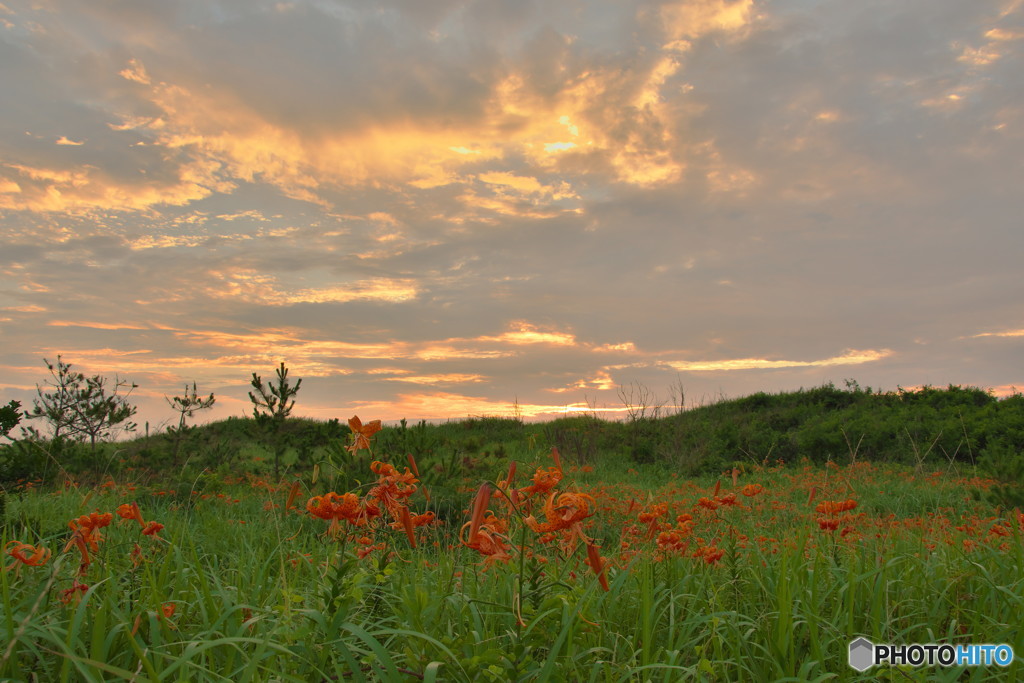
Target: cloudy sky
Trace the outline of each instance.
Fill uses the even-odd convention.
[[[616,414],[631,391],[670,403],[682,386],[686,404],[854,380],[880,389],[961,383],[1006,393],[1024,384],[1024,224],[1024,0],[251,0],[0,0],[0,399],[29,402],[57,353],[79,370],[133,380],[140,421],[167,422],[175,416],[164,400],[192,382],[219,400],[206,419],[249,413],[248,381],[254,370],[268,379],[282,359],[303,382],[295,413],[319,418],[408,419],[510,414],[544,418],[583,407]]]

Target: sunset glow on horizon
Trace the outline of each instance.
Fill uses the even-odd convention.
[[[294,412],[319,419],[443,419],[492,414],[538,420],[583,412],[618,418],[629,386],[649,387],[658,405],[695,405],[761,391],[787,391],[852,380],[878,389],[951,384],[978,386],[1003,396],[1022,386],[1024,209],[1024,4],[1023,0],[881,2],[722,0],[346,2],[322,0],[148,3],[0,0],[0,84],[5,92],[0,146],[0,404],[16,398],[27,408],[58,354],[78,370],[134,381],[139,421],[156,426],[176,419],[164,401],[193,383],[218,400],[202,421],[252,413],[246,394],[253,371],[268,379],[282,360],[303,383]]]

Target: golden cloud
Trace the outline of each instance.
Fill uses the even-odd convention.
[[[387,377],[385,381],[395,381],[429,385],[448,384],[477,383],[481,382],[485,379],[483,375],[462,373],[443,373],[422,375],[404,374],[394,377]]]
[[[134,184],[113,179],[95,166],[86,166],[72,170],[13,164],[0,168],[0,209],[78,214],[94,210],[140,211],[158,205],[184,205],[206,197],[213,193],[230,191],[235,185],[218,178],[219,165],[209,160],[197,159],[179,166],[177,182],[161,183],[150,181]]]
[[[195,247],[204,243],[209,238],[199,235],[144,235],[128,241],[127,246],[131,249],[136,251],[140,250],[181,247]],[[222,240],[226,236],[221,236]]]
[[[17,306],[0,308],[0,310],[23,313],[34,313],[45,312],[49,309],[36,305],[24,305],[22,306]]]
[[[622,342],[624,343],[612,344],[606,344],[593,347],[592,350],[596,352],[636,352],[636,345],[632,342]]]
[[[1015,330],[1011,330],[996,332],[986,332],[973,335],[971,338],[1000,337],[1019,337],[1024,336],[1024,329],[1019,329]]]
[[[173,180],[127,182],[90,165],[68,169],[37,165],[9,166],[0,176],[0,208],[71,213],[95,210],[142,211],[158,205],[182,206],[217,193],[231,193],[238,181],[271,183],[287,196],[328,208],[327,188],[371,186],[405,190],[428,190],[454,184],[462,185],[461,202],[483,212],[541,219],[566,211],[582,211],[574,185],[580,174],[608,174],[611,181],[648,187],[678,181],[685,169],[686,144],[676,139],[677,114],[662,98],[681,68],[692,40],[711,33],[741,34],[754,20],[754,0],[689,0],[666,4],[646,14],[659,24],[664,37],[663,48],[623,65],[587,65],[572,61],[568,49],[549,66],[565,74],[557,91],[538,86],[533,69],[511,63],[487,85],[490,91],[475,121],[461,116],[458,127],[445,120],[411,117],[376,118],[351,128],[312,128],[278,120],[226,88],[193,85],[189,77],[149,67],[139,58],[130,58],[118,72],[144,105],[122,111],[108,127],[144,137],[138,144],[163,148]],[[723,177],[720,187],[742,184],[743,177]],[[57,144],[82,144],[65,136]],[[496,196],[486,196],[479,185],[488,186]]]
[[[217,283],[206,287],[205,292],[208,297],[223,299],[236,299],[249,303],[273,306],[284,306],[302,303],[340,303],[359,300],[377,301],[394,303],[414,300],[418,293],[415,283],[412,279],[372,278],[332,286],[305,288],[287,288],[281,285],[275,277],[252,269],[239,269],[211,272]]]
[[[599,391],[604,391],[612,389],[616,386],[612,378],[606,369],[601,369],[593,378],[585,379],[581,379],[566,387],[549,389],[547,390],[553,393],[567,393],[591,389]]]
[[[497,336],[485,336],[476,338],[481,341],[488,341],[505,342],[517,345],[530,344],[547,344],[561,346],[572,346],[576,344],[576,337],[571,334],[560,332],[540,329],[536,326],[524,321],[515,321],[511,325],[514,329]]]
[[[750,26],[753,16],[754,0],[677,0],[676,2],[665,4],[659,10],[660,18],[669,43],[682,40],[691,40],[714,32],[738,32]]]
[[[890,356],[894,353],[886,348],[881,350],[848,350],[842,355],[830,358],[811,361],[773,360],[754,358],[735,359],[704,361],[662,361],[661,363],[668,366],[677,371],[698,372],[788,368],[797,367],[819,367],[843,365],[854,365],[878,361]]]
[[[357,130],[313,132],[278,124],[224,90],[191,88],[184,85],[158,81],[135,59],[120,74],[137,85],[143,97],[160,110],[160,116],[142,117],[127,112],[117,130],[133,129],[150,135],[154,144],[182,152],[193,164],[217,162],[222,177],[252,181],[258,178],[278,186],[287,196],[323,204],[320,191],[326,185],[403,184],[423,190],[477,178],[480,182],[533,198],[541,204],[527,211],[501,198],[491,200],[466,193],[463,200],[485,210],[536,217],[552,215],[542,204],[576,196],[568,179],[555,188],[534,176],[502,169],[464,176],[459,171],[490,161],[525,157],[542,167],[556,165],[563,155],[599,153],[616,171],[618,181],[646,185],[677,180],[684,165],[674,155],[670,115],[661,102],[661,90],[682,65],[674,55],[667,55],[624,75],[620,69],[592,69],[567,78],[566,86],[553,97],[538,96],[525,74],[514,69],[492,85],[491,97],[480,119],[456,130],[428,121],[375,122]],[[734,28],[749,3],[718,4],[701,14],[703,26]],[[692,11],[683,9],[680,20],[668,9],[670,22],[685,21]]]
[[[578,413],[624,412],[626,408],[594,408],[584,403],[552,404],[519,403],[514,401],[498,401],[486,398],[446,392],[399,394],[395,400],[377,401],[356,401],[350,404],[355,410],[368,414],[402,416],[413,419],[435,419],[468,416],[518,417],[529,419]]]
[[[549,189],[544,186],[535,177],[519,176],[509,172],[490,172],[476,176],[482,181],[489,184],[512,188],[522,193],[530,194],[543,192]]]
[[[149,327],[124,324],[112,324],[99,322],[85,321],[65,321],[55,320],[47,323],[48,326],[61,327],[81,327],[93,329],[108,330],[139,330],[152,329]]]

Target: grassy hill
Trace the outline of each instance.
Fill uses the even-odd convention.
[[[567,463],[611,467],[657,466],[688,476],[721,471],[732,466],[808,460],[813,462],[866,460],[947,466],[1019,460],[1024,447],[1024,395],[999,399],[979,389],[955,386],[879,392],[851,383],[845,390],[829,385],[776,394],[760,393],[666,414],[611,421],[584,414],[533,424],[510,418],[478,417],[435,423],[388,425],[375,436],[374,457],[403,461],[408,453],[431,469],[448,472],[473,470],[512,459],[532,463],[556,445]],[[349,431],[345,422],[293,418],[273,429],[248,418],[231,418],[177,432],[168,432],[100,446],[95,453],[82,444],[25,441],[0,448],[0,482],[37,478],[51,480],[62,474],[103,476],[128,470],[181,475],[203,471],[266,473],[306,470],[321,462],[343,462]]]

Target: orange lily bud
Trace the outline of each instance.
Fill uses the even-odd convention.
[[[298,495],[300,491],[300,481],[296,480],[293,484],[290,490],[286,503],[286,511],[292,508],[295,500]]]
[[[400,519],[412,548],[416,547],[415,537],[413,524],[410,515],[408,507],[404,506],[401,508]]]
[[[587,546],[588,562],[598,579],[604,591],[608,592],[610,589],[604,569],[598,547],[588,541]]]
[[[474,543],[486,513],[491,495],[490,486],[488,482],[484,482],[478,490],[473,504],[469,536],[469,544]]]

